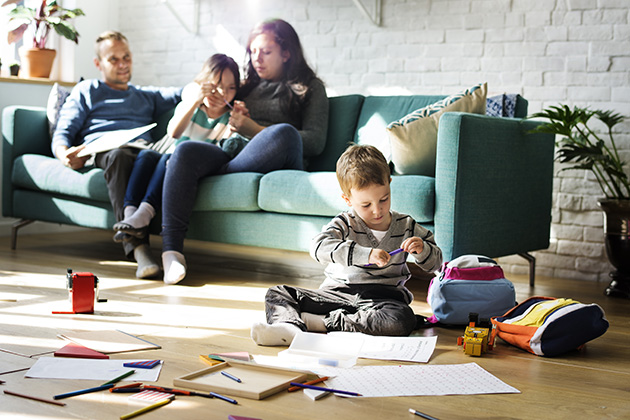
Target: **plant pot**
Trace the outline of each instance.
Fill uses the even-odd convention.
[[[12,65],[14,66],[10,66],[10,75],[13,76],[18,76],[20,68],[20,66],[18,65]]]
[[[605,295],[630,298],[630,200],[620,200],[602,199],[597,202],[604,213],[605,249],[610,262],[617,270],[610,272],[611,282],[605,291]]]
[[[56,50],[50,49],[28,48],[20,47],[20,53],[22,68],[22,77],[31,78],[35,77],[40,78],[48,78],[50,75],[54,59],[56,54]]]

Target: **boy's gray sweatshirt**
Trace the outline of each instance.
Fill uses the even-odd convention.
[[[390,252],[400,248],[403,241],[410,237],[420,237],[424,243],[423,251],[413,256],[417,265],[427,272],[433,272],[439,269],[442,263],[442,252],[435,242],[433,234],[413,220],[411,216],[391,211],[392,221],[383,239],[379,242],[363,220],[352,210],[339,214],[326,225],[321,233],[314,237],[311,243],[310,255],[318,262],[329,265],[325,270],[326,278],[319,288],[332,287],[341,284],[380,284],[397,286],[405,289],[412,301],[413,297],[404,286],[411,274],[406,264],[408,254],[404,252],[393,255],[387,265],[381,268],[374,265],[367,266],[370,252],[374,247]]]

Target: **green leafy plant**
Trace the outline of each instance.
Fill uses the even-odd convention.
[[[549,120],[532,131],[550,133],[562,136],[557,143],[558,148],[556,158],[560,163],[574,163],[562,170],[582,169],[591,171],[595,177],[602,191],[608,199],[630,199],[630,183],[624,168],[627,163],[621,160],[613,135],[613,127],[625,119],[622,115],[610,111],[594,110],[587,108],[575,107],[571,108],[566,105],[548,107],[540,112],[533,114],[530,118],[545,118]],[[593,120],[600,120],[607,128],[607,133],[600,134],[592,128]],[[607,137],[608,143],[603,139]]]
[[[76,29],[68,20],[85,15],[81,9],[66,9],[59,6],[55,0],[42,0],[41,4],[36,9],[18,5],[8,13],[10,28],[8,34],[8,44],[17,42],[22,39],[25,32],[29,26],[33,26],[34,31],[33,44],[33,48],[45,48],[51,29],[60,35],[78,44],[79,33]],[[7,0],[2,5],[2,7],[17,3],[21,0]]]

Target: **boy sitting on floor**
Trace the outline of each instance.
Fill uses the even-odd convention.
[[[352,209],[336,216],[312,241],[310,253],[315,260],[328,265],[325,271],[326,279],[317,291],[284,285],[274,286],[267,291],[265,302],[267,323],[257,323],[252,326],[251,335],[256,344],[265,346],[290,345],[298,331],[326,332],[331,331],[361,332],[372,335],[406,336],[424,322],[421,316],[416,316],[410,306],[414,296],[404,285],[411,275],[406,263],[408,253],[414,256],[416,264],[429,273],[438,270],[442,262],[442,254],[435,242],[432,233],[415,222],[410,216],[390,210],[390,171],[387,161],[376,147],[355,145],[349,147],[338,160],[336,171],[343,198]]]

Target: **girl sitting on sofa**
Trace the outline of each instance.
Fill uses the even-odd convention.
[[[265,173],[281,169],[303,169],[304,159],[321,153],[325,145],[328,122],[328,100],[323,83],[305,61],[298,35],[290,24],[280,19],[276,19],[259,23],[251,32],[247,46],[246,79],[238,95],[244,102],[236,102],[229,121],[231,127],[238,133],[251,139],[242,152],[232,159],[217,146],[196,142],[186,142],[176,149],[168,166],[164,183],[162,236],[163,240],[163,254],[164,282],[171,285],[180,281],[186,276],[186,265],[183,253],[183,246],[197,192],[198,184],[201,178],[212,175],[240,172],[252,172]]]
[[[223,54],[214,54],[204,64],[200,73],[183,89],[182,100],[177,106],[167,128],[167,136],[150,149],[142,150],[137,156],[129,179],[124,201],[124,219],[114,225],[115,234],[114,240],[118,242],[128,239],[132,236],[142,238],[148,234],[148,226],[162,205],[162,189],[167,163],[175,146],[186,140],[196,140],[213,144],[220,144],[231,153],[235,154],[239,151],[234,149],[234,145],[239,143],[240,138],[230,137],[231,131],[228,127],[229,113],[240,82],[240,74],[238,66],[233,59]]]

